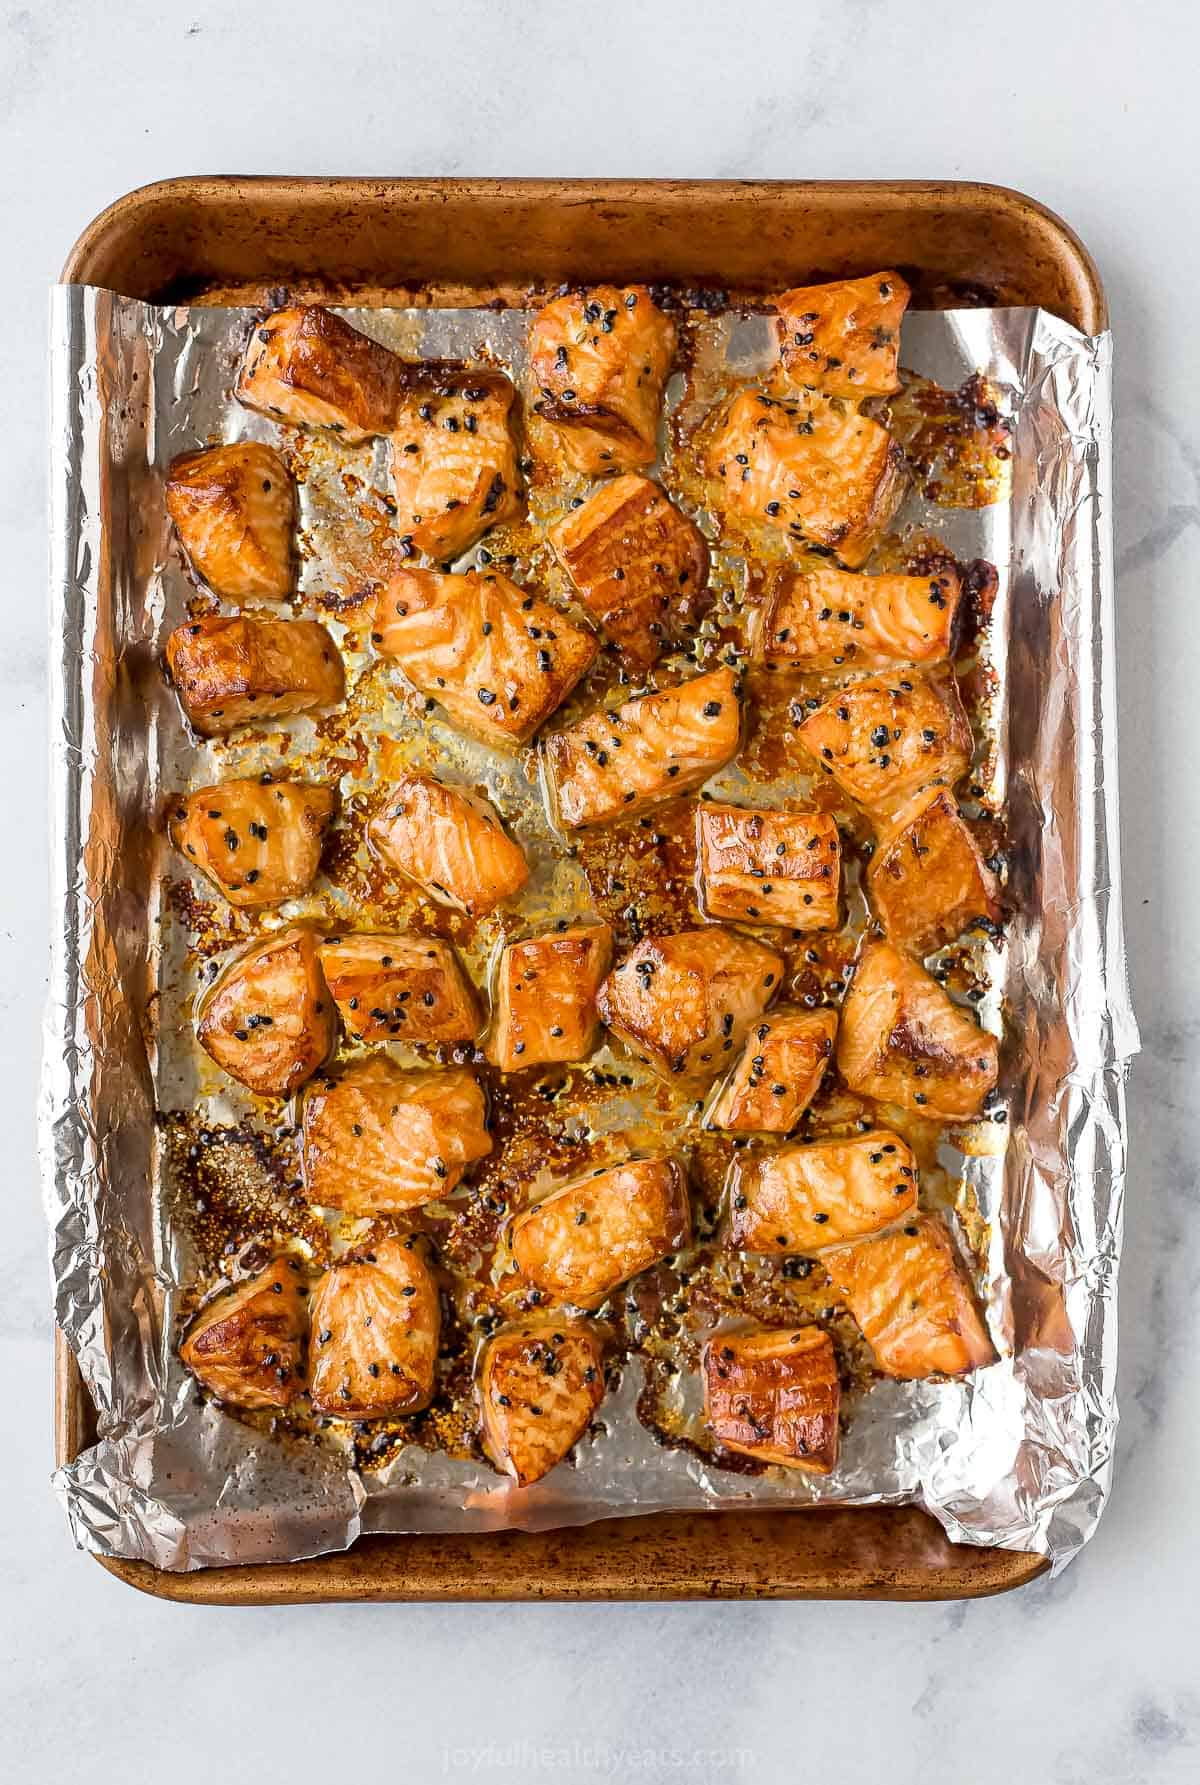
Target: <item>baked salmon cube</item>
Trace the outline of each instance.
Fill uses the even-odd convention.
[[[179,1349],[185,1366],[220,1402],[250,1410],[283,1409],[305,1389],[309,1330],[308,1291],[298,1260],[282,1253],[248,1280],[223,1291],[199,1311]]]
[[[186,453],[173,460],[166,479],[166,506],[187,556],[197,574],[215,594],[227,600],[285,599],[293,590],[292,533],[297,508],[292,477],[279,454],[269,445],[248,441]]]
[[[891,942],[923,957],[962,934],[973,922],[997,923],[1000,912],[996,879],[984,862],[978,843],[947,787],[937,784],[922,789],[896,813],[890,825],[879,834],[865,881],[872,907]]]
[[[591,1310],[604,1301],[619,1285],[690,1242],[691,1224],[687,1182],[683,1169],[673,1158],[631,1160],[570,1182],[513,1219],[508,1235],[512,1257],[521,1278],[555,1300]]]
[[[170,809],[169,832],[174,847],[221,891],[231,905],[240,908],[268,907],[302,895],[310,889],[319,867],[325,831],[335,809],[337,796],[333,788],[262,777],[232,780],[177,797]]]
[[[918,1186],[915,1160],[908,1146],[892,1131],[880,1129],[853,1136],[779,1148],[774,1152],[738,1158],[730,1178],[730,1245],[751,1253],[813,1255],[825,1248],[878,1231],[898,1221],[916,1207]]]
[[[677,345],[674,323],[656,306],[646,286],[618,287],[603,285],[555,298],[536,313],[528,341],[531,376],[538,392],[532,411],[551,428],[555,445],[569,467],[592,477],[647,466],[656,459],[658,423],[664,388]]]
[[[437,1285],[417,1239],[391,1237],[374,1244],[364,1256],[337,1263],[325,1272],[314,1289],[311,1308],[312,1340],[311,1405],[317,1413],[348,1419],[368,1419],[412,1413],[424,1407],[432,1396],[440,1329],[440,1306]]]
[[[626,475],[601,484],[582,505],[547,530],[550,542],[584,604],[629,666],[644,671],[678,635],[680,622],[694,614],[708,579],[709,552],[701,530],[677,509],[658,484],[638,475]]]
[[[797,736],[816,761],[863,810],[876,819],[888,817],[925,783],[937,779],[951,785],[962,777],[971,761],[973,740],[954,674],[948,669],[864,678],[833,693],[798,726]]]
[[[703,463],[718,505],[731,514],[786,532],[789,537],[832,550],[843,564],[855,569],[863,563],[896,512],[905,489],[902,448],[878,422],[818,393],[794,402],[748,389],[737,394],[712,420]]]
[[[316,621],[211,616],[179,625],[168,637],[165,654],[168,668],[189,724],[202,736],[225,735],[245,724],[264,724],[278,717],[335,705],[343,699],[345,690],[342,660],[328,630]]]
[[[709,1341],[702,1356],[706,1423],[722,1448],[767,1463],[802,1469],[814,1474],[830,1474],[837,1461],[840,1387],[832,1340],[818,1326],[811,1325],[795,1328],[758,1328],[720,1333]]]
[[[236,393],[242,404],[291,425],[328,429],[350,444],[390,432],[414,368],[324,306],[298,306],[276,311],[253,329],[244,355]]]
[[[390,461],[397,530],[411,549],[445,562],[469,550],[491,527],[516,518],[522,512],[521,481],[510,421],[516,390],[501,373],[449,368],[417,385],[402,401],[390,439]]]
[[[827,813],[745,808],[711,802],[698,806],[696,813],[697,877],[703,911],[710,917],[816,931],[839,927],[840,841],[837,824]]]
[[[828,395],[855,400],[892,394],[899,389],[898,362],[901,323],[910,295],[909,286],[896,272],[890,270],[860,278],[795,288],[776,298],[781,361],[790,381],[797,386],[819,388]]]
[[[492,1149],[484,1094],[473,1072],[457,1068],[425,1072],[404,1070],[386,1055],[351,1063],[337,1078],[318,1081],[305,1095],[302,1122],[302,1166],[306,1194],[314,1204],[360,1217],[403,1212],[452,1194],[471,1164],[487,1156]]]
[[[473,1039],[480,1029],[480,1011],[475,991],[449,943],[426,937],[391,932],[350,934],[322,942],[319,952],[323,973],[347,1033],[367,1042],[449,1043]]]
[[[277,930],[239,950],[203,995],[197,1008],[196,1033],[200,1045],[226,1073],[259,1095],[288,1097],[328,1059],[337,1035],[336,1011],[320,970],[317,936],[305,927]]]
[[[424,889],[440,902],[479,917],[520,891],[530,876],[523,850],[507,834],[491,803],[463,788],[448,786],[429,776],[403,775],[394,781],[382,811],[367,824],[368,843],[389,866]]]
[[[883,669],[898,663],[924,664],[945,661],[950,655],[962,589],[958,573],[946,569],[924,577],[896,574],[863,575],[828,565],[813,565],[800,569],[784,565],[774,574],[755,620],[754,653],[761,661],[808,671]]]
[[[902,1227],[826,1254],[822,1261],[834,1285],[863,1332],[880,1370],[889,1376],[909,1380],[936,1375],[957,1375],[992,1364],[996,1355],[947,1228],[939,1217],[917,1214]]]
[[[532,1065],[582,1060],[594,1049],[599,1022],[595,999],[612,959],[612,930],[604,923],[560,928],[510,944],[502,952],[496,975],[492,1029],[486,1049],[488,1059],[501,1070],[509,1073]]]
[[[752,1028],[739,1061],[718,1091],[706,1114],[706,1126],[733,1132],[790,1133],[812,1101],[831,1058],[838,1020],[836,1011],[826,1008],[811,1010],[781,1006],[761,1018]]]
[[[603,1349],[599,1334],[582,1322],[558,1319],[524,1323],[501,1330],[487,1343],[479,1359],[477,1378],[484,1449],[495,1465],[523,1488],[542,1478],[562,1460],[585,1433],[604,1394]]]
[[[602,1021],[638,1058],[663,1077],[688,1091],[708,1083],[730,1062],[780,986],[784,969],[783,958],[770,948],[739,933],[715,926],[645,940],[623,959],[603,983],[597,1001]]]
[[[861,1095],[952,1122],[977,1117],[998,1076],[997,1039],[978,1025],[917,962],[882,940],[869,940],[861,950],[842,1009],[837,1050],[838,1067],[849,1088]]]
[[[443,705],[454,725],[486,742],[512,747],[525,742],[561,703],[590,666],[598,651],[597,637],[572,623],[556,608],[496,573],[445,574],[420,570],[401,570],[379,591],[371,637],[378,652],[395,660],[416,689]]]
[[[542,742],[542,772],[551,822],[561,829],[586,828],[640,815],[660,802],[694,790],[726,764],[737,753],[740,731],[740,703],[733,673],[725,668],[693,678],[675,687],[629,700],[617,708],[596,711],[565,731],[550,735]]]

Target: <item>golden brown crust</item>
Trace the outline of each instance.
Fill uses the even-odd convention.
[[[568,927],[565,923],[553,930],[506,946],[496,972],[493,1023],[486,1050],[490,1062],[507,1073],[537,1064],[583,1060],[593,1049],[599,1024],[595,998],[612,960],[613,930],[605,923]]]
[[[165,489],[166,505],[189,561],[215,594],[230,600],[285,599],[293,589],[292,537],[296,508],[294,482],[281,456],[269,444],[247,441],[190,452],[176,458],[169,468]]]
[[[225,1072],[260,1095],[288,1097],[329,1058],[336,1035],[336,1011],[321,974],[316,933],[300,926],[275,932],[253,942],[233,957],[202,997],[197,1011],[196,1032],[199,1043]]]
[[[367,1042],[439,1043],[472,1040],[479,1031],[481,1019],[477,994],[450,944],[433,938],[394,932],[359,933],[328,938],[319,948],[322,970],[346,1031]]]
[[[985,864],[978,844],[947,787],[936,785],[921,789],[895,813],[892,823],[879,835],[866,878],[870,904],[891,941],[922,957],[954,939],[977,920],[993,926],[1001,916],[996,878]]]
[[[962,592],[961,579],[956,571],[942,568],[927,576],[891,574],[864,575],[815,562],[802,568],[780,566],[771,578],[754,626],[754,653],[761,661],[811,671],[882,669],[895,665],[941,662],[950,656]]]
[[[251,1278],[222,1292],[199,1312],[179,1348],[183,1363],[217,1399],[246,1410],[285,1409],[305,1388],[309,1326],[307,1290],[298,1260],[282,1253]]]
[[[861,402],[865,397],[890,395],[899,389],[898,362],[901,323],[910,295],[908,284],[894,271],[888,270],[860,278],[794,288],[776,298],[781,363],[792,385],[820,389],[830,395]]]
[[[742,1055],[707,1111],[706,1126],[730,1131],[788,1133],[794,1128],[814,1096],[832,1056],[838,1021],[837,1011],[826,1008],[811,1010],[780,1006],[752,1024]]]
[[[505,1328],[487,1343],[478,1362],[477,1381],[484,1448],[493,1462],[523,1488],[542,1478],[568,1454],[587,1429],[604,1393],[602,1342],[593,1327],[559,1317]]]
[[[885,1228],[906,1216],[916,1206],[918,1187],[915,1157],[899,1136],[884,1128],[848,1137],[785,1147],[736,1160],[730,1182],[730,1244],[738,1249],[777,1255],[810,1255]]]
[[[521,890],[529,879],[529,867],[521,847],[506,833],[494,808],[483,798],[463,788],[446,785],[429,776],[407,775],[397,778],[381,813],[367,825],[368,842],[397,872],[415,881],[441,902],[457,906],[474,916],[482,916]]]
[[[437,1286],[424,1257],[421,1242],[412,1238],[389,1238],[373,1245],[366,1254],[334,1265],[319,1279],[312,1296],[312,1353],[311,1400],[314,1412],[350,1419],[368,1419],[415,1412],[427,1404],[432,1394],[440,1328],[440,1308]]]
[[[551,430],[555,446],[572,469],[597,477],[650,465],[657,455],[657,431],[663,391],[677,344],[674,323],[657,308],[647,287],[599,286],[553,299],[538,312],[531,329],[529,347],[531,377],[538,392],[532,411]]]
[[[170,634],[165,650],[167,665],[188,721],[201,736],[221,736],[247,724],[263,724],[279,716],[335,705],[345,697],[343,662],[326,627],[314,621],[211,616],[183,623]]]
[[[671,1158],[633,1160],[615,1167],[599,1170],[563,1186],[512,1221],[509,1241],[513,1259],[523,1278],[556,1301],[594,1309],[624,1281],[690,1242],[691,1226],[686,1176],[678,1162]]]
[[[839,924],[841,843],[836,822],[828,813],[744,808],[710,801],[696,807],[697,877],[702,909],[709,917],[809,931],[835,929]]]
[[[797,736],[824,773],[831,775],[850,797],[876,820],[888,817],[923,784],[936,779],[952,785],[964,775],[972,757],[973,739],[954,675],[948,666],[927,672],[901,671],[861,679],[832,694],[798,726]]]
[[[818,1327],[812,1325],[789,1329],[755,1329],[717,1334],[705,1347],[703,1363],[706,1421],[721,1447],[766,1462],[828,1475],[837,1461],[840,1388],[832,1340]]]
[[[826,1254],[824,1261],[832,1281],[845,1300],[873,1350],[877,1364],[885,1374],[902,1379],[918,1379],[934,1374],[957,1375],[995,1361],[994,1351],[945,1224],[936,1216],[916,1215],[898,1229]]]
[[[516,392],[510,380],[501,373],[461,369],[417,383],[401,404],[391,432],[390,457],[397,530],[405,547],[445,562],[465,553],[492,527],[514,519],[522,513],[521,480],[510,420]]]
[[[169,834],[176,849],[219,888],[231,905],[240,908],[264,908],[303,895],[311,887],[320,863],[324,834],[338,802],[334,788],[259,777],[229,781],[177,797],[170,807]]]
[[[349,444],[390,431],[413,370],[406,362],[323,306],[299,306],[274,312],[254,328],[247,345],[237,387],[240,402],[284,422],[331,429]]]

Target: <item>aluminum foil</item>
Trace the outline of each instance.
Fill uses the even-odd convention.
[[[1124,1072],[1138,1040],[1127,994],[1119,885],[1110,508],[1110,337],[1087,338],[1045,312],[1016,309],[911,314],[904,323],[902,362],[951,390],[978,371],[998,385],[1011,418],[1011,498],[984,508],[938,508],[931,524],[959,558],[989,558],[1001,574],[988,643],[996,680],[989,790],[1006,801],[1013,918],[990,961],[992,1022],[1003,1007],[1008,1027],[1003,1140],[952,1161],[977,1203],[985,1242],[980,1283],[1001,1361],[963,1381],[877,1385],[854,1406],[837,1471],[827,1480],[732,1474],[655,1442],[636,1417],[640,1370],[628,1364],[576,1459],[519,1496],[486,1466],[408,1445],[383,1470],[357,1471],[334,1445],[276,1443],[199,1397],[175,1356],[175,1304],[192,1262],[171,1217],[156,1111],[220,1093],[191,1044],[164,905],[164,857],[156,820],[163,789],[203,781],[207,764],[184,735],[156,662],[189,590],[170,548],[162,501],[162,473],[175,453],[212,438],[273,437],[273,425],[237,406],[230,389],[249,313],[208,307],[156,308],[89,288],[62,287],[52,300],[52,689],[56,940],[46,1042],[41,1141],[58,1317],[98,1412],[99,1439],[55,1476],[79,1546],[172,1569],[294,1559],[345,1547],[364,1533],[563,1526],[653,1510],[917,1501],[958,1541],[1039,1551],[1061,1568],[1093,1532],[1108,1492],[1115,1430],[1116,1294],[1124,1168]],[[520,375],[527,316],[520,311],[345,311],[352,322],[411,356],[491,353]],[[347,465],[314,457],[302,495],[306,589],[325,576]],[[711,342],[740,376],[764,366],[771,350],[765,322],[754,318],[717,326]],[[352,467],[363,488],[387,488],[374,446]],[[494,786],[505,771],[476,755],[462,763]],[[432,725],[433,748],[452,757],[462,741]]]

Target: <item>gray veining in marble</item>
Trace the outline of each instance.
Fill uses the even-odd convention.
[[[997,11],[962,0],[873,5],[870,0],[612,1],[598,9],[514,0],[435,0],[377,8],[378,24],[351,24],[309,0],[271,11],[227,4],[0,3],[0,181],[7,318],[2,360],[0,755],[13,873],[0,903],[0,1067],[10,1164],[0,1278],[0,1368],[10,1432],[0,1482],[0,1709],[6,1778],[104,1785],[119,1778],[305,1779],[365,1763],[421,1785],[441,1777],[725,1780],[946,1785],[1167,1785],[1200,1780],[1200,1545],[1200,1179],[1190,1115],[1200,1087],[1200,967],[1190,870],[1200,874],[1200,469],[1196,95],[1200,21],[1186,0],[1013,0]],[[48,1288],[33,1149],[38,1030],[44,987],[44,294],[78,228],[120,191],[167,173],[221,171],[907,176],[993,179],[1037,194],[1071,220],[1097,256],[1110,293],[1117,346],[1119,645],[1125,879],[1133,990],[1145,1047],[1132,1075],[1128,1233],[1121,1297],[1123,1426],[1115,1492],[1096,1539],[1062,1579],[1001,1600],[949,1606],[360,1607],[216,1613],[143,1601],[72,1550],[50,1489]]]

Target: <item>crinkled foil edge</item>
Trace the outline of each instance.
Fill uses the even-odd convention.
[[[1138,1040],[1127,991],[1119,874],[1111,520],[1111,337],[1088,338],[1042,311],[955,311],[923,322],[1018,391],[1008,610],[1021,616],[1004,722],[1012,826],[1029,838],[1037,922],[1016,923],[1006,953],[1005,999],[1027,1046],[1025,1077],[1017,1083],[993,1257],[995,1275],[1012,1289],[1014,1355],[974,1384],[877,1388],[870,1424],[889,1462],[827,1497],[855,1503],[918,1500],[956,1541],[1037,1551],[1061,1569],[1094,1531],[1110,1486],[1115,1425],[1116,1295],[1125,1160],[1124,1077]],[[154,1097],[136,1020],[136,923],[123,903],[120,805],[143,772],[136,739],[113,699],[135,648],[128,581],[109,548],[121,455],[151,450],[124,427],[120,399],[132,365],[150,371],[167,313],[83,288],[59,287],[52,296],[50,645],[54,944],[39,1125],[57,1317],[97,1410],[99,1440],[54,1476],[79,1547],[179,1570],[227,1562],[295,1559],[347,1546],[365,1531],[527,1528],[664,1509],[730,1506],[740,1492],[691,1463],[672,1486],[651,1469],[627,1475],[621,1499],[545,1503],[521,1517],[471,1495],[406,1514],[348,1470],[318,1470],[295,1507],[286,1480],[276,1495],[237,1491],[252,1452],[208,1431],[198,1468],[178,1392],[171,1390],[159,1311],[169,1281],[144,1195]],[[773,1507],[788,1505],[787,1487],[766,1490]],[[1012,697],[1026,683],[1040,693],[1033,703]]]

